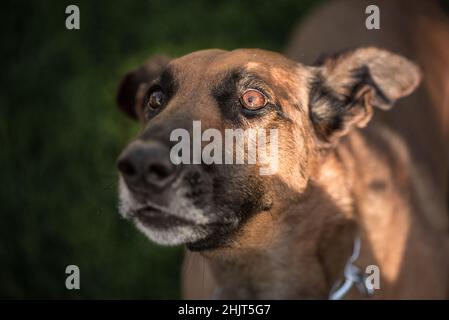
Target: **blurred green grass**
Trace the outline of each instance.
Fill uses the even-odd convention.
[[[122,75],[152,54],[159,53],[177,56],[196,50],[214,47],[229,49],[240,47],[255,47],[282,51],[293,25],[318,1],[310,0],[267,1],[167,1],[155,0],[134,2],[78,1],[4,2],[1,13],[2,55],[0,107],[0,298],[180,298],[179,281],[183,249],[162,247],[152,244],[117,214],[115,159],[123,146],[138,130],[137,125],[120,114],[114,100],[116,87]],[[78,5],[81,12],[81,31],[65,30],[65,7],[70,4]],[[65,267],[70,264],[79,265],[81,272],[81,290],[68,291],[65,287]]]

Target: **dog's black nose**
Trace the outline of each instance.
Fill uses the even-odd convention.
[[[146,142],[138,140],[131,143],[121,154],[117,162],[117,166],[126,182],[132,187],[144,188],[147,186],[161,188],[167,186],[169,182],[171,182],[176,170],[176,168],[171,162],[168,148],[157,142]]]

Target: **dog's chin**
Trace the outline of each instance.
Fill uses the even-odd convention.
[[[201,251],[219,248],[226,245],[229,241],[233,232],[233,227],[229,224],[223,224],[203,225],[191,223],[187,224],[176,221],[169,217],[156,219],[160,221],[149,221],[144,218],[133,217],[134,224],[148,239],[158,244],[167,246],[186,245],[191,251]]]
[[[207,239],[210,234],[205,227],[201,226],[193,225],[184,225],[168,226],[163,228],[155,227],[148,225],[137,219],[135,219],[135,224],[138,229],[142,232],[152,241],[158,244],[163,245],[170,246],[188,244],[200,243],[202,240]]]
[[[180,245],[186,245],[191,251],[199,251],[213,249],[223,246],[228,242],[233,231],[232,225],[228,223],[204,224],[187,223],[177,218],[169,217],[162,217],[154,219],[148,219],[141,215],[132,218],[136,227],[149,239],[157,244],[169,246]]]

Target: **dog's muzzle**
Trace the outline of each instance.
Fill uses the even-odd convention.
[[[170,245],[183,244],[194,244],[207,238],[213,234],[223,234],[235,221],[217,213],[213,210],[212,191],[212,179],[199,165],[186,166],[172,164],[169,147],[157,141],[148,141],[136,140],[129,144],[120,155],[117,162],[117,166],[121,176],[119,183],[119,206],[120,212],[124,217],[132,220],[140,230],[144,232],[150,239],[160,244]]]

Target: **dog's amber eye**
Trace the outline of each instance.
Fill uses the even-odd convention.
[[[160,90],[156,90],[151,93],[148,99],[147,105],[149,108],[156,109],[160,108],[165,102],[165,94]]]
[[[264,94],[263,94],[257,90],[253,89],[248,89],[250,90],[245,91],[241,97],[241,102],[246,109],[252,110],[256,110],[264,107],[267,103],[267,99]]]

